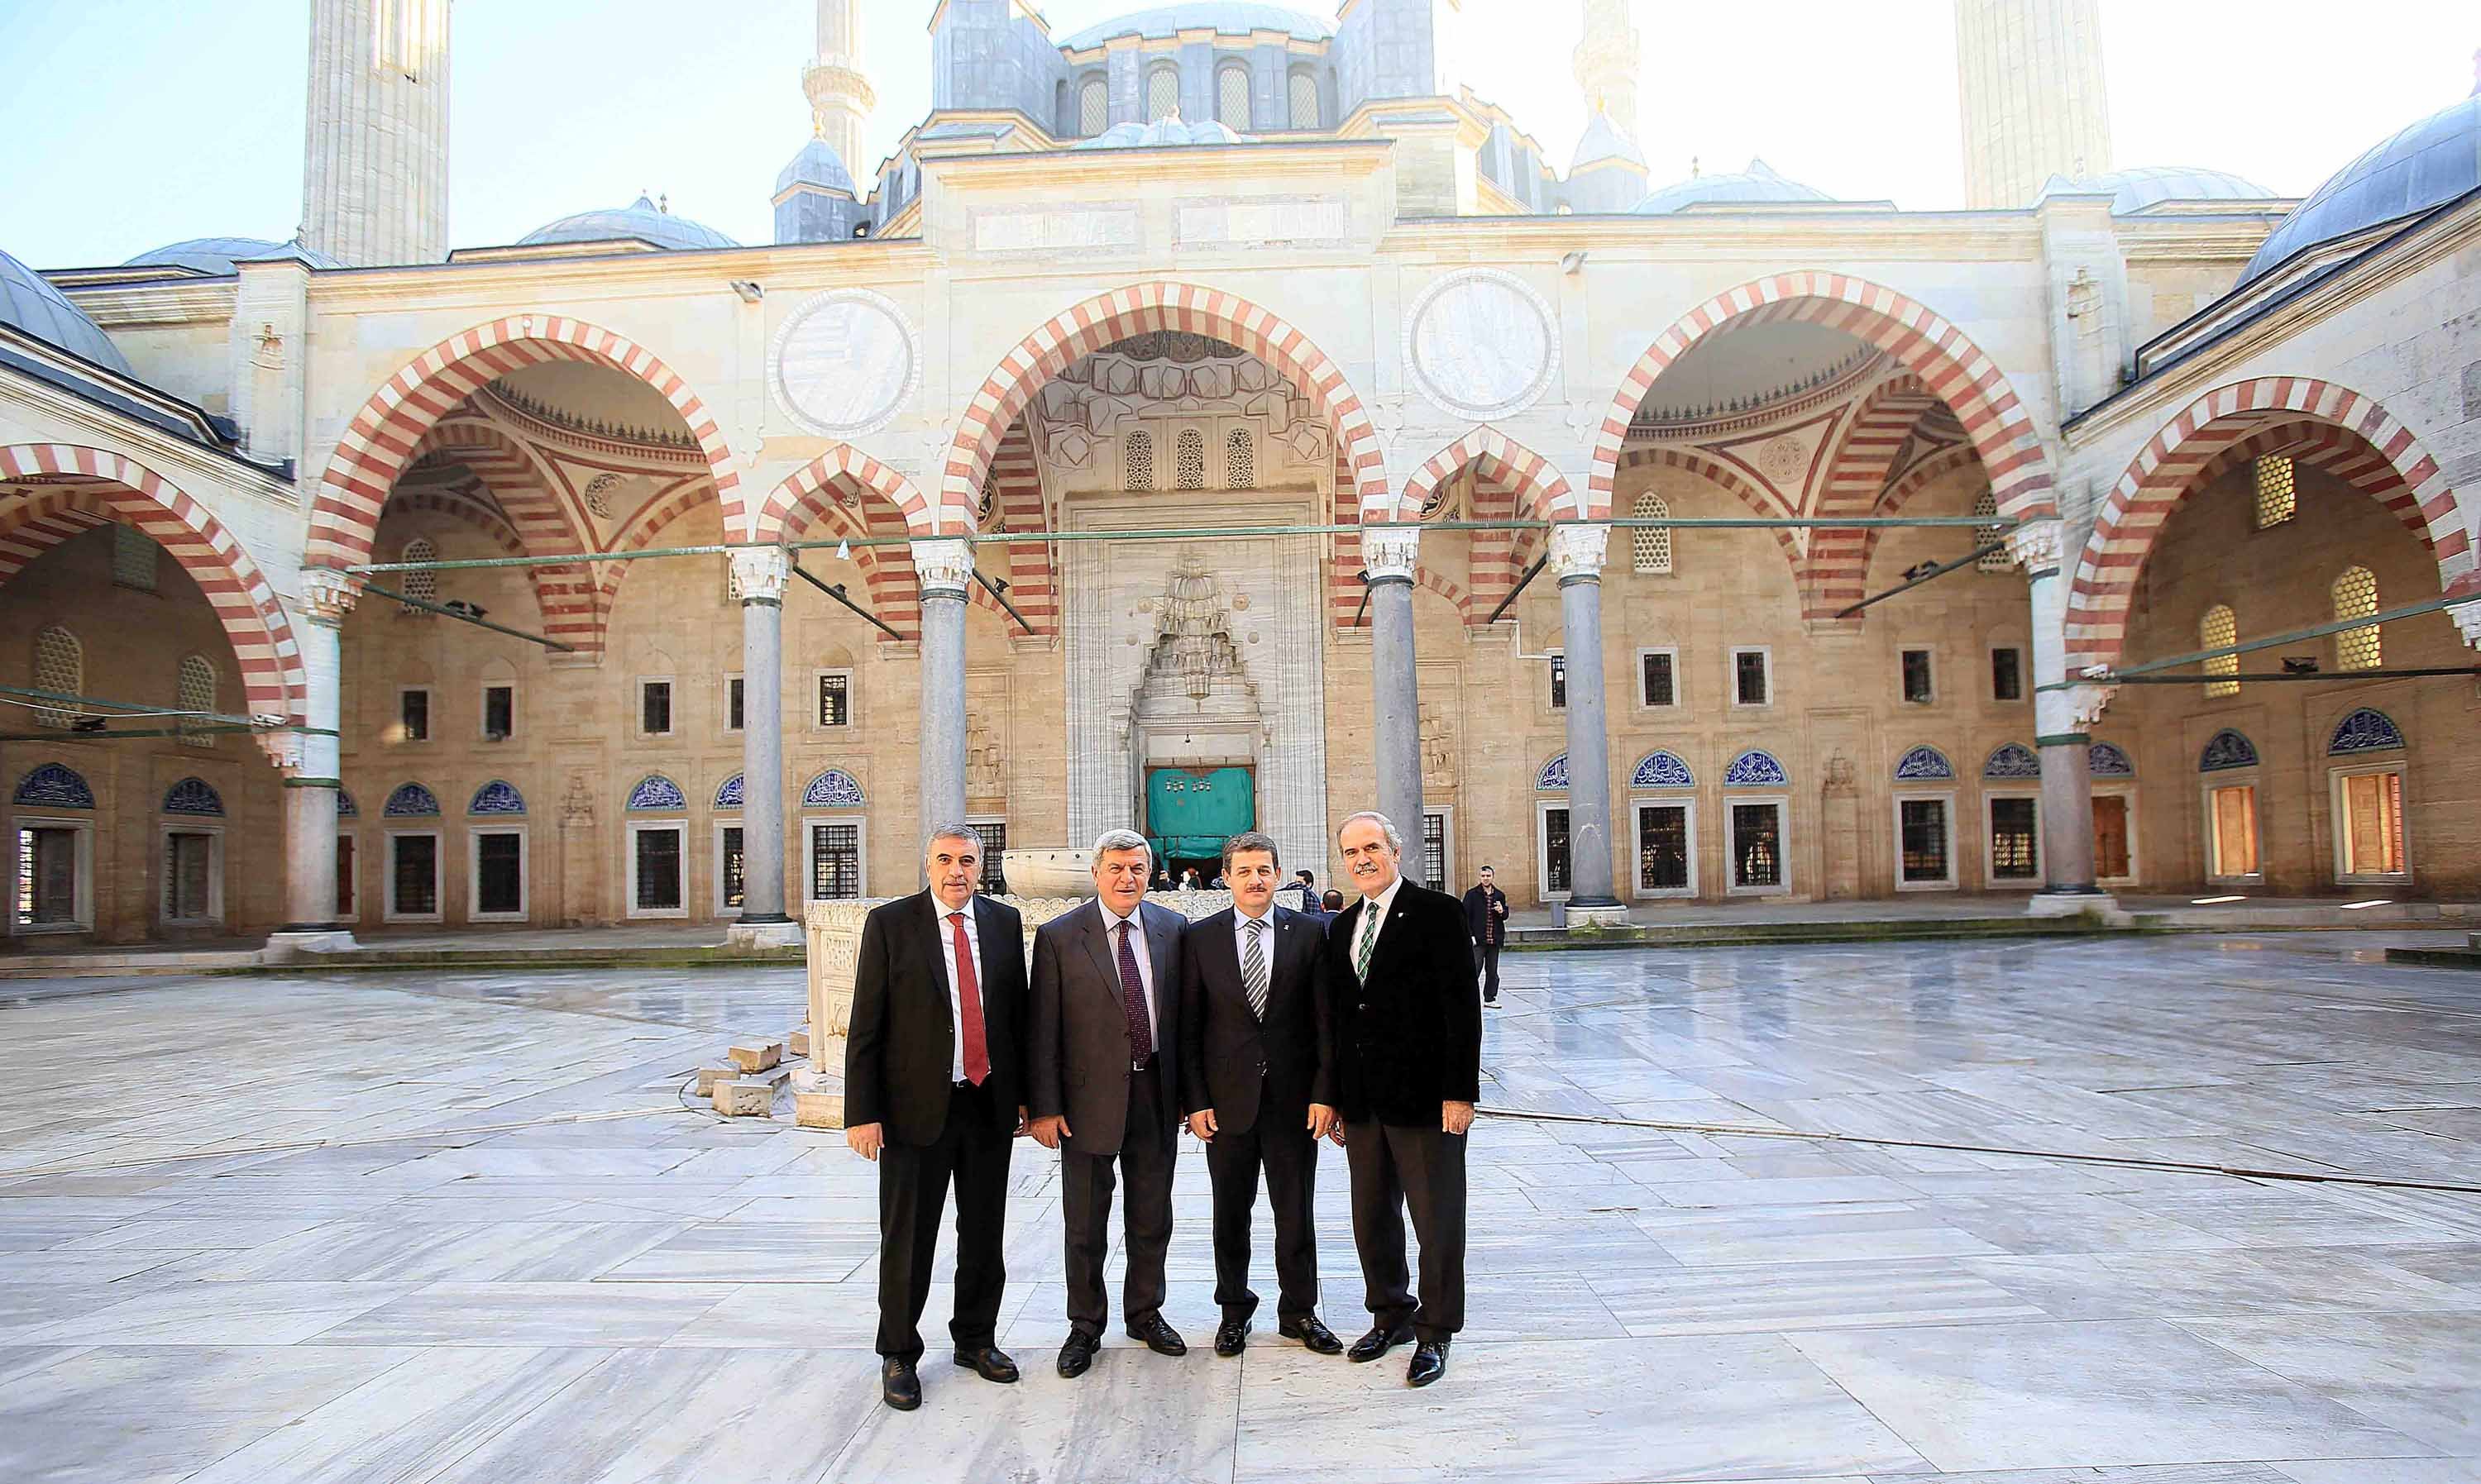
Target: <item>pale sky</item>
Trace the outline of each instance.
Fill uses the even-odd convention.
[[[770,241],[772,177],[810,133],[798,77],[814,40],[813,0],[457,0],[454,16],[451,240],[459,247],[506,243],[561,215],[667,192],[674,209],[752,245]],[[291,236],[300,215],[308,0],[0,0],[0,247],[40,268],[116,263],[162,243],[201,235]],[[1634,0],[1643,51],[1639,133],[1657,186],[1690,170],[1738,170],[1751,156],[1832,195],[1930,210],[1962,204],[1950,0]],[[2116,165],[2192,165],[2230,169],[2284,194],[2302,195],[2383,137],[2470,91],[2481,13],[2469,0],[2363,0],[2340,13],[2331,0],[2102,0]],[[1583,119],[1569,64],[1582,5],[1541,0],[1464,0],[1482,47],[1499,62],[1479,91],[1509,111],[1563,169]],[[865,0],[867,68],[879,93],[870,167],[928,107],[927,0]],[[1141,6],[1124,0],[1053,0],[1046,10],[1055,37]]]

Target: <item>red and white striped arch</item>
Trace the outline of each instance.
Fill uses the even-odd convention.
[[[1939,452],[1914,465],[1893,487],[1889,488],[1871,513],[1891,517],[1898,515],[1912,498],[1931,485],[1962,470],[1978,468],[1978,453],[1969,444],[1960,444]],[[1888,534],[1884,528],[1871,528],[1858,534],[1865,537],[1860,563],[1864,581],[1881,539]]]
[[[389,515],[432,514],[460,523],[483,534],[504,556],[527,557],[527,547],[504,511],[455,489],[400,490],[390,504]],[[591,583],[584,581],[586,568],[576,569],[534,567],[523,569],[536,599],[539,618],[546,634],[576,645],[581,639],[573,626],[565,633],[555,615],[580,608],[590,622],[594,611]]]
[[[424,434],[476,389],[525,366],[552,361],[573,361],[600,365],[644,381],[673,404],[708,460],[727,534],[744,526],[738,474],[717,420],[684,380],[653,353],[611,330],[563,316],[529,313],[505,317],[455,335],[421,354],[392,376],[356,412],[331,456],[314,508],[305,558],[309,565],[343,566],[370,560],[371,538],[396,479],[411,460]]]
[[[1953,410],[1991,473],[2001,511],[2013,518],[2053,515],[2053,472],[2029,415],[1998,365],[1956,326],[1904,295],[1863,279],[1832,273],[1804,271],[1776,274],[1729,290],[1692,310],[1656,338],[1621,381],[1595,440],[1587,491],[1588,515],[1607,514],[1630,423],[1661,372],[1707,336],[1733,325],[1757,320],[1796,321],[1837,328],[1886,351]]]
[[[1038,531],[1048,529],[1049,516],[1041,482],[1039,462],[1026,420],[1021,416],[1010,428],[993,459],[991,477],[998,496],[994,522],[1007,531]],[[1010,542],[1003,550],[1010,599],[1036,634],[1057,634],[1058,606],[1052,544],[1039,541]]]
[[[1439,485],[1470,464],[1479,464],[1483,473],[1495,476],[1516,491],[1523,514],[1529,518],[1554,518],[1581,516],[1564,476],[1548,460],[1487,425],[1473,430],[1432,456],[1409,480],[1397,504],[1398,519],[1416,519]]]
[[[416,459],[433,454],[455,460],[479,478],[498,504],[519,544],[514,556],[588,555],[593,545],[577,512],[563,502],[526,445],[491,422],[479,417],[453,416],[426,430],[413,452]],[[583,564],[528,568],[539,603],[546,636],[567,643],[581,654],[601,655],[606,643],[600,589],[591,567]]]
[[[1868,516],[1878,504],[1911,430],[1937,401],[1920,377],[1908,374],[1875,385],[1864,394],[1831,456],[1814,514],[1820,517]],[[1814,528],[1809,535],[1804,588],[1816,607],[1829,614],[1864,596],[1869,531],[1856,528]]]
[[[57,544],[96,526],[116,523],[110,511],[89,486],[42,486],[25,497],[0,505],[0,586],[14,578],[24,567]]]
[[[907,540],[931,536],[929,508],[907,479],[859,450],[840,444],[786,477],[770,494],[761,517],[762,539],[776,541],[870,537],[896,543],[854,547],[850,559],[862,574],[871,612],[905,638],[919,638],[921,621],[919,583]],[[968,587],[968,601],[994,612],[1004,612],[991,596],[978,586]],[[846,506],[842,496],[858,496],[858,509]]]
[[[1761,490],[1726,463],[1694,450],[1671,447],[1654,447],[1629,451],[1620,461],[1619,469],[1670,468],[1682,470],[1712,482],[1739,500],[1754,515],[1780,519],[1785,512]],[[1786,560],[1788,571],[1797,589],[1803,591],[1804,616],[1809,616],[1812,606],[1801,579],[1802,559],[1799,544],[1790,529],[1777,527],[1768,529]]]
[[[1081,356],[1139,333],[1165,330],[1210,335],[1253,354],[1292,380],[1323,410],[1363,509],[1387,508],[1394,504],[1382,453],[1364,404],[1334,362],[1295,326],[1240,296],[1188,283],[1156,280],[1109,291],[1064,311],[1031,333],[1009,351],[974,393],[947,456],[939,489],[936,528],[942,534],[971,531],[983,476],[1008,429],[1037,391]]]
[[[281,715],[298,722],[305,717],[303,669],[288,615],[248,554],[204,505],[153,472],[119,454],[76,445],[28,444],[0,447],[0,478],[68,476],[93,480],[77,491],[97,503],[85,509],[135,527],[173,556],[206,597],[233,647],[250,715]],[[68,507],[62,505],[39,518],[52,519]],[[32,536],[35,528],[21,523],[14,531]],[[38,503],[57,497],[49,493],[34,497]]]
[[[2169,421],[2139,452],[2104,500],[2077,563],[2067,612],[2067,651],[2077,665],[2111,664],[2121,657],[2134,586],[2164,524],[2179,505],[2252,443],[2270,453],[2291,440],[2392,511],[2434,556],[2443,588],[2474,574],[2474,556],[2448,479],[2416,434],[2380,404],[2337,383],[2306,377],[2265,377],[2235,382],[2204,394]],[[2309,432],[2311,423],[2331,430],[2335,441]]]

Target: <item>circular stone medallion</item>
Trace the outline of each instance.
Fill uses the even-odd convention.
[[[897,303],[867,289],[821,292],[797,307],[777,332],[770,354],[770,379],[780,406],[803,427],[824,435],[847,438],[875,430],[892,420],[919,386],[921,364],[915,337]]]
[[[1494,270],[1472,270],[1445,276],[1425,290],[1416,301],[1407,322],[1405,355],[1423,395],[1446,411],[1483,422],[1528,407],[1546,391],[1555,370],[1559,351],[1551,306],[1528,285],[1514,275]]]

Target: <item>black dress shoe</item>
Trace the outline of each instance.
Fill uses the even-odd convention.
[[[1311,1352],[1323,1355],[1336,1355],[1344,1350],[1343,1343],[1315,1314],[1299,1319],[1283,1321],[1278,1332],[1282,1338],[1298,1341]]]
[[[1408,1367],[1407,1384],[1412,1387],[1425,1387],[1440,1378],[1446,1372],[1450,1342],[1447,1337],[1419,1343]]]
[[[921,1404],[922,1396],[915,1363],[899,1358],[889,1357],[882,1360],[882,1397],[885,1405],[895,1410],[909,1411],[917,1409]]]
[[[1064,1378],[1073,1378],[1083,1374],[1090,1367],[1099,1344],[1099,1338],[1077,1331],[1073,1331],[1060,1347],[1058,1360],[1058,1373]]]
[[[1394,1346],[1413,1340],[1414,1336],[1409,1327],[1389,1328],[1373,1327],[1351,1345],[1346,1354],[1348,1359],[1358,1364],[1377,1360]]]
[[[1183,1356],[1188,1352],[1185,1341],[1158,1313],[1139,1322],[1130,1326],[1128,1330],[1130,1337],[1140,1341],[1158,1354],[1175,1357]]]
[[[1245,1338],[1251,1331],[1250,1321],[1246,1319],[1225,1321],[1219,1326],[1214,1336],[1214,1350],[1218,1357],[1231,1358],[1240,1355],[1245,1346]]]
[[[973,1370],[985,1380],[1004,1384],[1016,1382],[1020,1377],[1020,1372],[1012,1358],[995,1346],[984,1345],[966,1349],[958,1349],[953,1356],[954,1366]]]

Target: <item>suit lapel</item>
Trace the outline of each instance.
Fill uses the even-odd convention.
[[[1232,986],[1245,1014],[1247,1008],[1245,987],[1234,934],[1240,918],[1236,908],[1218,914],[1200,924],[1205,941],[1202,950],[1208,956],[1207,967],[1213,971],[1205,976],[1209,986]],[[1193,946],[1192,952],[1201,950]]]
[[[973,899],[976,930],[978,972],[978,992],[982,1004],[986,1032],[991,1015],[989,986],[998,981],[994,958],[995,939],[992,908],[979,893]]]
[[[1120,978],[1115,957],[1105,922],[1106,915],[1098,900],[1089,900],[1080,911],[1084,914],[1084,921],[1079,925],[1078,935],[1084,944],[1105,983],[1115,998],[1119,995]]]
[[[1179,929],[1170,919],[1175,917],[1166,909],[1147,910],[1147,904],[1140,900],[1137,919],[1144,925],[1154,1005],[1155,1024],[1159,1027],[1167,1019],[1168,997],[1176,993],[1172,970],[1166,959],[1176,944]]]

